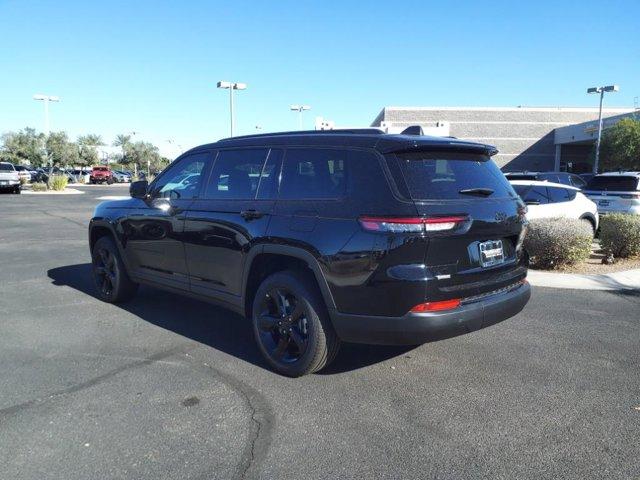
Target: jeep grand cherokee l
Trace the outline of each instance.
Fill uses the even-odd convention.
[[[524,205],[490,157],[497,151],[490,146],[447,138],[387,134],[372,129],[271,134],[232,138],[191,149],[173,162],[149,186],[146,181],[134,182],[130,188],[131,198],[99,204],[88,228],[94,278],[100,297],[107,302],[123,302],[132,298],[141,283],[195,296],[228,307],[251,319],[257,346],[270,366],[284,375],[298,376],[319,370],[334,359],[341,341],[380,344],[419,344],[476,330],[516,315],[531,296],[522,245],[526,225]]]

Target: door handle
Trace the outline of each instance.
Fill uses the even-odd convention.
[[[253,209],[247,209],[249,210],[244,210],[240,212],[240,216],[247,220],[259,219],[265,215],[263,212],[260,212]]]

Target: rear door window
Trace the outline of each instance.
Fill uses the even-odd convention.
[[[529,202],[537,204],[545,204],[549,203],[549,195],[546,187],[541,186],[519,185],[514,185],[514,189],[524,202]]]
[[[450,152],[413,152],[397,154],[393,157],[388,157],[388,161],[396,161],[402,174],[402,178],[396,178],[395,182],[405,182],[412,200],[425,200],[474,198],[461,192],[472,189],[488,189],[494,191],[489,198],[506,197],[516,198],[516,195],[511,186],[495,163],[487,155]],[[389,168],[392,172],[399,169]]]
[[[248,149],[221,150],[218,155],[213,166],[203,198],[210,199],[250,200],[255,198],[268,151],[266,148]]]
[[[550,201],[553,203],[567,202],[573,200],[575,197],[576,192],[573,190],[563,188],[553,187],[546,187],[549,194]]]
[[[288,199],[336,199],[344,196],[346,191],[347,172],[346,167],[346,151],[337,149],[289,148],[285,156],[279,198]]]
[[[622,191],[636,191],[638,188],[638,178],[634,176],[622,176],[624,175],[617,176],[604,175],[593,177],[588,183],[586,189],[589,190]]]

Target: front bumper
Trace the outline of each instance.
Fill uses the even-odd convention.
[[[464,303],[454,310],[440,312],[420,313],[409,313],[401,317],[365,316],[333,312],[331,316],[336,331],[341,340],[348,342],[387,345],[416,345],[468,333],[498,323],[515,315],[523,309],[530,297],[530,286],[526,281],[506,291]]]

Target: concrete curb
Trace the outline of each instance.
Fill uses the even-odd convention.
[[[52,190],[42,191],[22,190],[21,194],[32,195],[65,195],[84,194],[85,192],[72,188],[67,188],[62,191],[56,191]]]
[[[529,270],[527,278],[530,284],[536,286],[556,288],[590,290],[608,290],[608,291],[640,289],[640,269],[623,271],[606,274],[578,274],[547,272]]]

